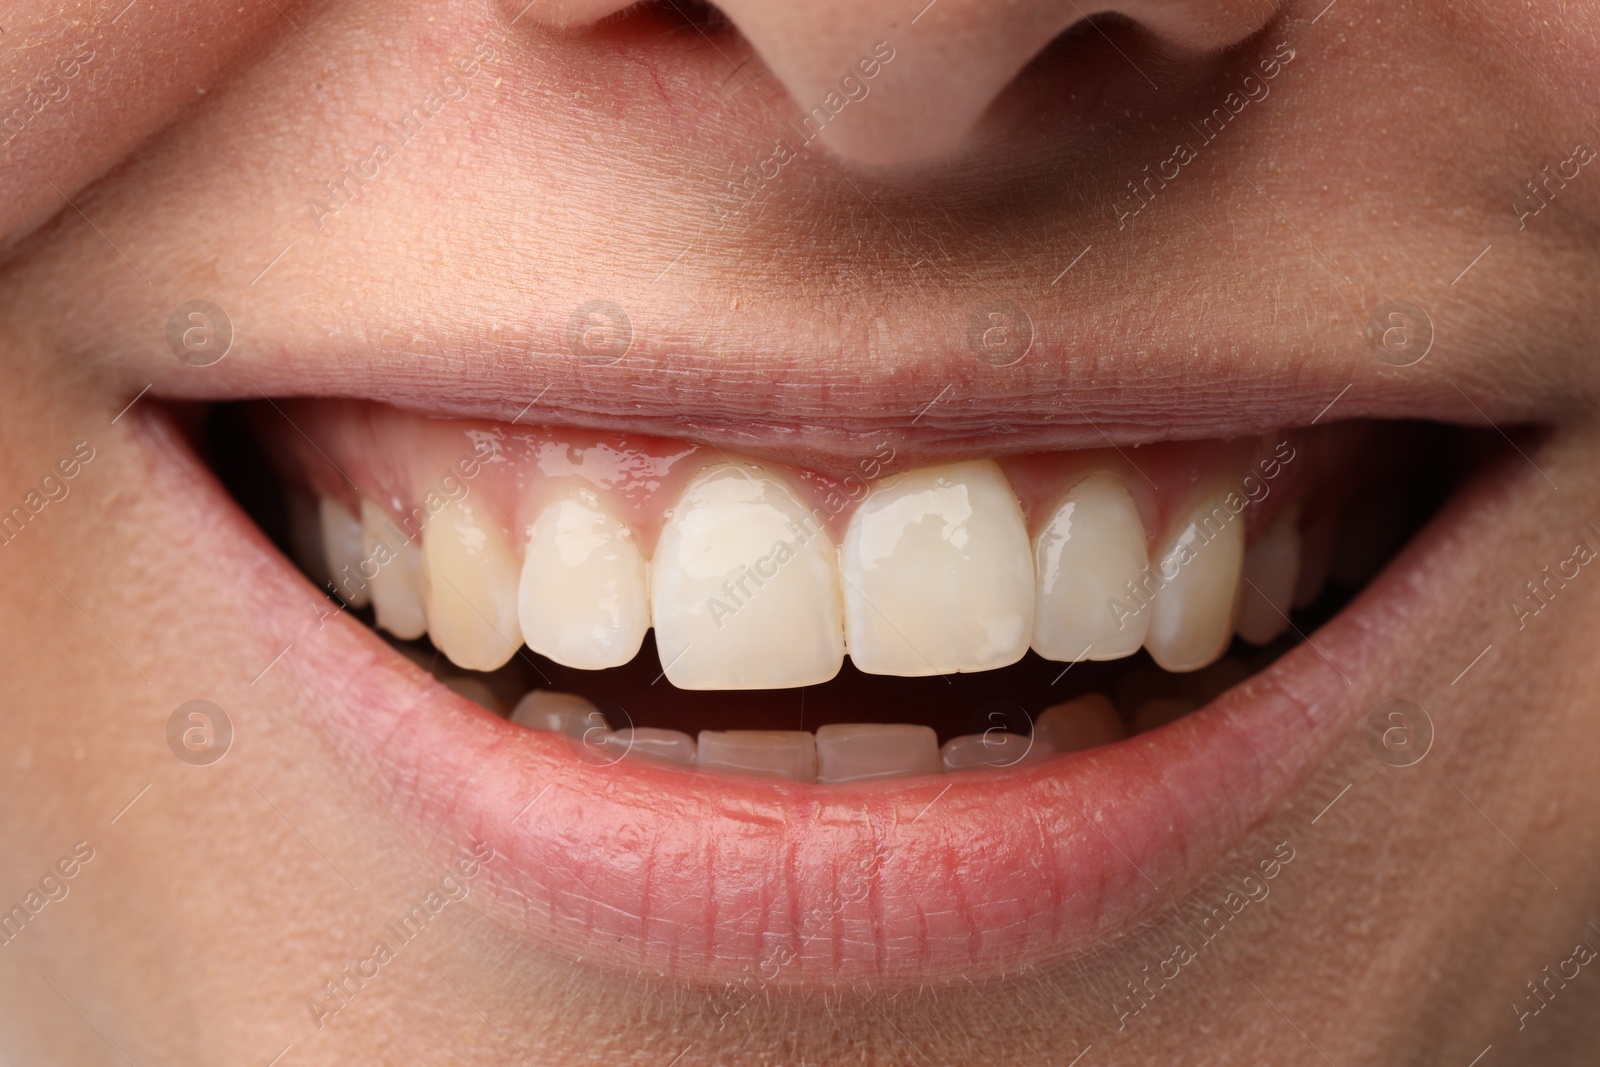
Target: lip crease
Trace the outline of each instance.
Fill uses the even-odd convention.
[[[1390,646],[1402,641],[1425,580],[1464,551],[1452,529],[1464,492],[1341,614],[1263,672],[1175,723],[1101,748],[994,774],[827,786],[685,772],[632,759],[601,766],[583,759],[558,735],[521,729],[442,688],[354,619],[338,617],[283,668],[298,688],[326,693],[314,723],[338,752],[376,770],[388,794],[377,803],[424,846],[446,851],[487,840],[500,855],[486,873],[490,916],[526,943],[562,958],[700,982],[800,986],[855,980],[907,985],[1004,974],[1058,962],[1118,934],[1186,890],[1286,799],[1359,712],[1345,679],[1369,676]],[[263,629],[280,640],[305,630],[305,582],[214,484],[190,488],[229,534],[261,550],[254,572]],[[330,692],[325,679],[349,680]]]

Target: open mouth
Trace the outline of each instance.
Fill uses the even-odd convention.
[[[893,448],[865,449],[856,467],[812,469],[683,439],[506,422],[429,418],[367,400],[249,401],[212,408],[204,438],[222,480],[322,591],[304,593],[318,627],[344,628],[362,650],[316,668],[352,680],[361,696],[329,735],[384,769],[397,804],[422,812],[427,831],[450,841],[489,840],[501,858],[489,872],[500,922],[565,955],[712,982],[766,970],[761,984],[861,979],[917,981],[1000,972],[1066,955],[1137,918],[1252,827],[1335,734],[1327,709],[1341,700],[1395,605],[1356,596],[1442,505],[1478,454],[1475,433],[1433,424],[1367,421],[1295,428],[1241,438],[900,464]]]
[[[1406,449],[1419,428],[1351,424],[1226,442],[1193,442],[984,459],[896,471],[892,446],[876,448],[850,474],[828,474],[664,438],[421,417],[368,402],[287,402],[252,409],[253,423],[282,471],[288,547],[306,574],[448,687],[519,726],[570,735],[596,762],[636,757],[686,768],[830,784],[1016,767],[1118,741],[1173,721],[1259,671],[1331,610],[1324,597],[1336,564],[1341,598],[1372,573],[1434,502],[1417,476],[1439,485],[1435,444]],[[1395,471],[1396,453],[1416,469]]]

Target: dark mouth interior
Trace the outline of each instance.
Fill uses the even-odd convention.
[[[505,711],[531,688],[579,694],[599,707],[614,728],[630,725],[670,728],[693,734],[702,729],[812,730],[834,722],[918,723],[934,727],[941,742],[1001,725],[1026,736],[1034,717],[1048,707],[1090,692],[1109,695],[1131,732],[1161,724],[1133,721],[1135,710],[1153,700],[1166,700],[1171,718],[1197,708],[1266,667],[1339,612],[1436,512],[1456,487],[1499,441],[1488,434],[1431,424],[1407,423],[1375,438],[1346,481],[1339,541],[1327,584],[1316,603],[1292,613],[1292,629],[1270,645],[1258,648],[1236,638],[1220,662],[1185,675],[1165,672],[1143,651],[1121,660],[1068,664],[1046,660],[1031,652],[1010,667],[973,674],[910,678],[863,674],[847,661],[830,682],[801,689],[749,691],[684,691],[664,679],[652,635],[630,664],[598,672],[567,668],[524,648],[504,668],[483,675],[451,665],[426,639],[403,641],[381,634],[395,649],[461,692],[463,683]],[[287,556],[288,534],[284,486],[248,429],[240,404],[189,410],[198,447],[233,498]],[[371,609],[349,609],[354,617],[373,627]]]

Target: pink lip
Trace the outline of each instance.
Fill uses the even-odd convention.
[[[846,786],[818,786],[686,773],[633,760],[600,767],[580,758],[564,737],[515,727],[436,685],[354,620],[336,617],[279,667],[301,691],[325,693],[312,720],[336,752],[376,771],[386,790],[373,808],[424,849],[446,856],[486,841],[498,852],[481,877],[491,917],[527,944],[559,958],[710,983],[805,985],[850,980],[911,984],[1003,973],[1062,960],[1123,930],[1183,893],[1284,802],[1366,706],[1345,680],[1368,678],[1402,637],[1425,574],[1448,568],[1464,549],[1450,531],[1460,502],[1439,518],[1344,613],[1266,671],[1179,722],[1117,744],[1013,772]],[[309,627],[306,584],[227,501],[210,498],[194,505],[224,515],[223,534],[248,547],[264,632],[263,660]]]

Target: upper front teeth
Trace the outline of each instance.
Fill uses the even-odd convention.
[[[1222,491],[1202,498],[1168,536],[1154,568],[1161,581],[1150,607],[1150,623],[1145,645],[1158,665],[1169,671],[1186,671],[1201,668],[1221,657],[1232,633],[1245,544],[1244,519],[1227,508]]]
[[[1034,611],[1034,579],[1025,524],[1017,499],[996,463],[977,461],[914,471],[873,489],[851,518],[841,551],[845,596],[845,635],[853,663],[867,673],[920,676],[992,669],[1017,662],[1028,650]]]
[[[666,677],[683,689],[767,689],[824,683],[839,671],[844,652],[837,555],[830,537],[790,488],[757,466],[727,466],[714,469],[691,483],[665,523],[654,557],[652,603],[658,648]]]
[[[422,588],[431,639],[451,661],[462,667],[488,671],[504,665],[515,653],[521,638],[517,615],[518,566],[509,542],[497,523],[470,502],[449,500],[423,530]]]
[[[570,494],[546,506],[530,528],[518,585],[517,610],[522,636],[529,648],[561,664],[582,669],[599,669],[624,665],[637,654],[650,623],[646,562],[634,539],[631,529],[608,511],[593,492]]]
[[[740,459],[710,467],[688,482],[669,511],[650,559],[623,510],[601,488],[562,489],[528,513],[520,530],[476,495],[446,501],[422,527],[420,549],[377,502],[362,499],[360,520],[332,499],[320,504],[323,555],[337,592],[357,607],[370,595],[379,626],[405,639],[429,632],[438,648],[458,666],[492,671],[513,656],[521,643],[566,666],[595,670],[629,662],[652,624],[665,677],[683,689],[771,689],[819,684],[835,676],[846,653],[864,673],[909,676],[988,670],[1015,662],[1030,648],[1053,660],[1112,659],[1146,648],[1167,671],[1197,670],[1221,656],[1236,628],[1248,641],[1270,641],[1284,629],[1302,554],[1292,511],[1245,550],[1245,515],[1227,505],[1241,499],[1224,485],[1167,520],[1154,538],[1120,474],[1092,470],[1034,517],[1032,539],[1016,494],[998,464],[987,459],[922,469],[874,482],[851,515],[836,547],[831,524],[839,509],[812,508],[802,483],[773,468]],[[353,570],[362,577],[340,584],[339,575]]]
[[[1113,612],[1106,605],[1125,596],[1126,582],[1138,583],[1149,565],[1144,526],[1138,508],[1119,478],[1104,472],[1091,475],[1071,489],[1033,541],[1038,592],[1034,621],[1033,648],[1048,659],[1066,661],[1115,659],[1135,653],[1144,643],[1149,626],[1149,614],[1143,611]]]

